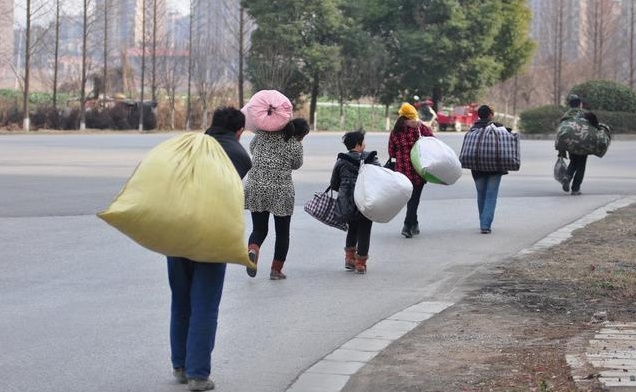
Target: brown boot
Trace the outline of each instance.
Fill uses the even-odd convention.
[[[355,272],[358,274],[365,274],[367,270],[366,264],[368,257],[369,256],[362,256],[356,255],[355,264]]]
[[[259,245],[253,244],[249,244],[248,247],[248,257],[251,262],[255,264],[257,264],[259,252],[260,248]],[[257,273],[257,269],[248,267],[246,267],[246,271],[249,277],[255,277]]]
[[[276,260],[275,259],[272,263],[270,274],[270,280],[279,280],[286,279],[286,275],[281,271],[283,267],[284,261]]]
[[[354,247],[346,247],[344,248],[345,252],[345,269],[349,271],[351,271],[355,269],[355,256],[356,248]]]

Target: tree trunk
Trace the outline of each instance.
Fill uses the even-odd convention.
[[[30,129],[30,121],[28,104],[30,71],[30,49],[31,30],[30,32],[31,24],[31,0],[26,0],[26,15],[25,38],[25,65],[24,72],[23,95],[23,130],[27,133]]]
[[[634,81],[634,38],[635,40],[634,33],[634,25],[636,21],[635,18],[635,8],[636,0],[632,0],[630,10],[630,33],[629,56],[629,84],[630,88],[634,89],[636,87]]]
[[[553,73],[554,77],[553,82],[553,95],[554,93],[553,101],[554,105],[558,105],[561,101],[561,70],[563,63],[563,0],[557,0],[555,5],[556,9],[554,16],[554,69]]]
[[[244,13],[245,11],[243,6],[241,4],[239,11],[239,53],[238,76],[238,89],[239,107],[244,107],[244,22]]]
[[[310,110],[310,114],[309,123],[314,125],[314,131],[315,129],[315,125],[314,121],[317,104],[317,100],[319,92],[319,84],[320,80],[319,76],[315,73],[313,80],[311,92]]]
[[[141,95],[140,93],[139,112],[139,131],[142,132],[144,131],[144,106],[145,64],[146,40],[145,32],[146,32],[145,25],[146,27],[146,0],[142,0],[142,35],[141,33],[142,40],[141,44],[142,48],[141,61],[141,83],[140,87]]]
[[[192,54],[193,42],[193,34],[194,12],[194,0],[190,0],[189,32],[188,53],[188,64],[187,87],[187,95],[186,122],[185,126],[187,131],[190,131],[191,127],[192,114],[191,111],[191,90],[192,78],[193,58]]]
[[[60,0],[56,0],[55,32],[54,53],[54,64],[53,87],[52,102],[53,108],[56,114],[56,118],[57,120],[57,97],[58,93],[57,91],[58,85],[59,63],[60,25],[60,13],[61,7]]]
[[[88,21],[88,0],[84,0],[83,5],[83,19],[82,42],[82,61],[80,102],[80,130],[86,130],[86,110],[85,106],[86,102],[86,93],[87,71],[87,59],[88,55],[87,50]]]
[[[156,58],[157,36],[157,0],[153,0],[153,23],[152,54],[152,80],[151,91],[152,101],[156,103]]]
[[[102,105],[105,106],[107,91],[108,69],[108,16],[108,8],[106,0],[104,3],[104,32],[103,55],[103,63],[102,92],[103,98]]]
[[[339,101],[339,111],[340,117],[339,122],[341,130],[344,130],[345,124],[345,118],[344,105],[344,101],[345,100],[341,99]]]

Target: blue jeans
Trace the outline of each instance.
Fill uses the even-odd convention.
[[[477,200],[479,213],[480,225],[480,229],[490,229],[494,216],[499,188],[502,174],[495,173],[488,175],[484,175],[474,178],[477,194]]]
[[[226,267],[226,263],[211,263],[195,262],[188,259],[176,257],[169,257],[167,262],[169,282],[172,294],[170,329],[171,357],[173,368],[184,368],[188,378],[197,379],[208,379],[211,372],[211,354],[214,349],[219,306],[223,289]]]

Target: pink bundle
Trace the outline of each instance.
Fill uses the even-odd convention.
[[[262,90],[257,92],[241,110],[246,115],[246,123],[245,128],[252,131],[259,130],[272,132],[281,130],[292,118],[293,107],[289,99],[277,90]]]

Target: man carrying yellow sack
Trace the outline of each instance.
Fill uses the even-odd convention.
[[[179,383],[188,384],[189,391],[204,391],[214,389],[214,382],[209,378],[211,371],[211,356],[215,343],[218,313],[224,282],[226,263],[195,262],[186,258],[168,256],[168,274],[172,296],[170,329],[171,357],[174,375]],[[245,176],[251,167],[251,160],[248,154],[238,141],[244,129],[245,117],[241,111],[231,107],[221,107],[214,112],[211,126],[205,133],[217,140],[227,154],[241,178]]]
[[[214,388],[214,383],[209,378],[211,370],[211,354],[214,347],[219,307],[227,263],[236,263],[253,267],[244,249],[244,194],[241,180],[253,166],[250,157],[239,141],[245,125],[245,116],[240,110],[230,107],[220,107],[214,113],[211,127],[204,133],[185,133],[165,141],[155,147],[145,156],[112,204],[98,216],[142,246],[167,256],[169,281],[172,294],[170,337],[173,373],[179,383],[187,384],[190,391],[206,391]]]

